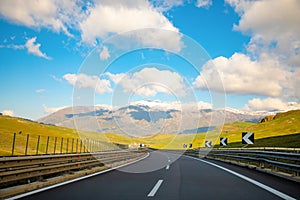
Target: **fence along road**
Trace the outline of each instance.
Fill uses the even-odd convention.
[[[0,142],[1,148],[5,150],[0,156],[9,156],[34,155],[51,154],[74,153],[96,152],[101,151],[114,150],[128,148],[128,146],[123,144],[118,144],[108,141],[104,138],[93,139],[91,138],[72,138],[64,137],[48,136],[44,136],[33,134],[25,134],[21,131],[18,134],[14,132],[11,136],[11,142]],[[8,151],[10,148],[10,152]]]
[[[175,160],[176,155],[170,152],[161,152],[157,153],[151,152],[149,157],[134,164],[121,168],[123,170],[114,170],[101,175],[75,182],[28,196],[22,196],[22,199],[121,199],[211,199],[268,199],[272,200],[277,199],[300,199],[299,184],[267,174],[216,161],[204,160],[187,156],[181,156],[179,159]],[[158,170],[146,173],[127,173],[122,171],[142,168],[161,161],[165,162],[165,166]]]

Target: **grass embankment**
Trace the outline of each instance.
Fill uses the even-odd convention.
[[[294,111],[290,111],[285,113],[281,113],[277,114],[276,118],[272,120],[265,122],[256,124],[246,123],[235,123],[229,124],[224,126],[220,135],[220,137],[227,137],[229,143],[241,143],[242,135],[241,137],[241,132],[254,132],[255,140],[260,142],[256,143],[252,146],[258,145],[262,146],[262,145],[282,147],[299,147],[300,139],[300,135],[297,133],[300,133],[300,110],[296,110]],[[270,139],[275,137],[280,138],[276,136],[289,136],[289,137],[279,137],[282,139]],[[266,138],[270,138],[268,143]],[[293,136],[290,136],[289,135],[297,134]],[[216,144],[220,143],[218,140]],[[266,140],[258,140],[260,139],[264,139]]]
[[[237,122],[226,124],[222,127],[218,127],[213,130],[206,133],[192,134],[173,135],[167,134],[160,134],[153,136],[149,137],[141,138],[144,142],[154,148],[177,149],[182,149],[184,144],[188,144],[192,143],[194,148],[204,147],[205,141],[207,140],[212,141],[212,144],[218,146],[220,142],[220,137],[224,137],[228,138],[229,147],[241,147],[246,145],[241,144],[242,138],[242,132],[254,132],[255,136],[255,145],[248,145],[248,147],[266,146],[281,147],[300,147],[300,125],[300,110],[296,110],[277,114],[276,118],[272,120],[265,122],[261,123]]]
[[[47,125],[41,124],[20,118],[11,117],[7,116],[0,116],[0,156],[11,155],[12,151],[12,146],[14,133],[17,133],[15,143],[14,155],[24,155],[26,146],[27,134],[29,134],[29,138],[27,155],[36,154],[38,136],[40,136],[39,153],[46,153],[46,146],[49,135],[48,153],[54,153],[55,139],[56,137],[56,146],[55,148],[57,153],[61,152],[66,152],[68,147],[68,152],[72,151],[72,142],[73,144],[73,152],[77,151],[76,150],[76,143],[78,138],[77,152],[80,150],[80,139],[84,140],[86,144],[90,144],[88,140],[83,139],[87,139],[99,142],[97,144],[93,143],[93,149],[98,144],[97,148],[101,148],[106,149],[116,148],[117,147],[111,143],[123,144],[126,145],[133,143],[137,143],[136,139],[128,138],[124,136],[115,134],[108,133],[106,134],[93,132],[83,131],[78,132],[77,130],[63,127]],[[87,145],[87,149],[92,146]],[[83,152],[83,145],[82,150]]]
[[[296,148],[300,148],[300,133],[296,134],[293,134],[289,135],[279,136],[264,138],[255,140],[255,142],[253,145],[249,145],[241,144],[240,142],[230,143],[225,147],[228,148],[233,148],[252,147],[283,147]],[[218,145],[214,146],[217,148],[225,148]]]

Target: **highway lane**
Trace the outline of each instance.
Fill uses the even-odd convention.
[[[23,198],[22,199],[83,199],[175,199],[250,199],[282,199],[277,195],[270,192],[265,189],[217,167],[211,165],[211,164],[184,156],[177,159],[178,155],[159,151],[151,152],[148,158],[134,164],[96,176],[31,195]],[[259,179],[265,180],[272,188],[272,181],[277,187],[275,191],[281,192],[277,182],[288,183],[293,189],[289,191],[285,189],[285,192],[290,192],[285,198],[293,197],[300,198],[299,189],[299,184],[289,182],[272,176],[259,173],[253,173],[251,178],[254,179],[256,175],[258,180],[264,184],[267,184]],[[224,167],[236,170],[238,168],[221,163],[215,163]],[[239,169],[239,173],[243,175],[243,171],[247,173],[248,169]],[[150,170],[160,168],[160,169],[153,171]]]

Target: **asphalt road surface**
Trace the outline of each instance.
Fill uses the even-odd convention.
[[[151,199],[173,200],[180,199],[247,199],[268,199],[272,200],[279,199],[300,199],[300,184],[270,175],[248,169],[210,160],[202,160],[184,156],[179,157],[174,154],[156,151],[158,152],[151,152],[147,158],[133,164],[95,176],[40,192],[20,198],[22,199],[45,200],[49,199],[58,200],[63,199],[80,200],[84,199],[88,200],[115,199],[128,199],[132,200]]]

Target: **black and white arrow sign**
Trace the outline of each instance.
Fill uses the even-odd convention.
[[[212,142],[210,141],[205,141],[205,147],[211,148],[210,147],[212,146]]]
[[[252,132],[243,132],[242,135],[242,144],[254,144],[254,133]]]
[[[227,146],[227,138],[220,138],[220,146]]]

